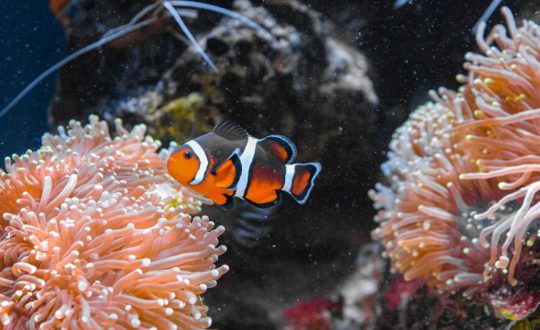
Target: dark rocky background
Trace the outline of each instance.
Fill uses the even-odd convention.
[[[231,271],[220,280],[218,287],[204,295],[218,329],[270,329],[289,326],[294,329],[326,329],[331,325],[345,329],[371,325],[380,328],[428,328],[436,324],[450,327],[459,325],[462,314],[456,313],[424,315],[423,306],[438,303],[422,286],[405,288],[412,295],[419,293],[403,317],[403,311],[387,312],[388,320],[379,317],[385,309],[378,308],[383,295],[394,282],[384,282],[384,263],[373,250],[358,252],[369,239],[373,213],[367,192],[377,180],[385,149],[394,130],[414,107],[427,100],[427,90],[442,86],[456,88],[455,75],[460,72],[465,52],[475,49],[472,28],[491,1],[411,1],[396,9],[393,1],[257,0],[209,1],[233,9],[253,19],[273,33],[277,42],[239,23],[216,14],[201,13],[196,20],[185,20],[220,70],[214,75],[180,36],[178,29],[169,17],[161,14],[155,24],[82,57],[61,69],[54,98],[49,107],[49,127],[65,123],[70,119],[86,120],[90,113],[96,113],[108,120],[120,116],[127,123],[146,122],[150,132],[166,144],[170,141],[181,142],[205,132],[223,119],[236,120],[256,137],[278,132],[290,136],[299,148],[301,161],[321,161],[324,169],[309,202],[301,207],[287,199],[268,214],[249,215],[252,209],[241,203],[230,213],[210,208],[204,211],[229,228],[223,240],[230,248],[220,262],[231,265]],[[96,40],[110,29],[124,23],[151,1],[121,1],[82,0],[71,2],[64,11],[68,54]],[[21,36],[34,26],[19,24],[35,10],[21,1],[17,6],[11,4],[10,25],[2,25],[2,43],[10,41],[10,48],[2,47],[2,59],[12,56],[23,63],[31,64],[35,74],[57,58],[58,39],[51,39],[56,25],[51,15],[43,10],[38,16],[50,26],[35,32],[51,38],[48,61],[35,50],[27,53]],[[44,107],[36,103],[47,90],[47,85],[41,85],[0,122],[0,130],[6,153],[36,146],[35,139],[45,127]],[[8,100],[31,73],[13,71],[16,66],[5,60],[3,100]],[[520,18],[536,15],[534,1],[504,1]],[[345,308],[354,309],[363,316],[352,322]],[[503,326],[478,317],[478,324]],[[501,22],[498,10],[489,22]],[[381,287],[378,293],[368,292],[370,287]],[[305,323],[298,314],[306,316],[311,323]]]

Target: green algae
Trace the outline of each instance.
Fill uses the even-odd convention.
[[[160,139],[168,140],[181,141],[185,140],[192,133],[193,129],[204,131],[206,127],[203,120],[200,119],[199,112],[205,105],[205,99],[201,94],[193,92],[186,96],[174,99],[167,103],[158,110],[162,113],[160,120],[160,124],[156,126],[155,136]]]

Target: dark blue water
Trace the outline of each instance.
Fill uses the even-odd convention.
[[[4,107],[14,96],[43,71],[62,57],[64,46],[64,34],[61,26],[55,19],[48,8],[48,1],[42,0],[1,0],[0,15],[0,107]],[[30,148],[34,149],[40,145],[40,138],[47,129],[47,110],[48,104],[54,92],[55,82],[55,75],[39,85],[9,113],[0,119],[0,156],[4,157],[16,153],[20,153]]]

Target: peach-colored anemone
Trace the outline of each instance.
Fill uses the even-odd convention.
[[[179,186],[166,172],[167,151],[157,154],[158,142],[144,136],[145,126],[137,126],[131,131],[124,130],[120,121],[116,122],[117,137],[111,137],[106,123],[91,115],[89,125],[82,127],[79,122],[72,121],[67,132],[61,127],[58,135],[46,134],[43,138],[43,146],[37,151],[6,159],[6,170],[0,177],[0,211],[3,215],[0,225],[0,321],[4,329],[33,329],[152,328],[157,329],[206,328],[212,324],[201,296],[209,288],[216,286],[216,282],[228,269],[227,265],[215,268],[214,264],[226,248],[218,245],[218,237],[224,230],[222,226],[215,228],[206,216],[193,218],[189,215],[200,211],[201,199]]]
[[[457,76],[463,85],[458,92],[443,89],[431,94],[434,101],[419,108],[394,135],[388,162],[382,167],[390,186],[379,184],[370,195],[380,210],[376,218],[380,225],[373,233],[374,238],[383,240],[394,267],[408,278],[424,278],[442,291],[464,288],[472,291],[499,270],[506,274],[511,284],[517,285],[516,270],[524,245],[531,246],[538,234],[534,226],[540,217],[540,77],[540,27],[532,21],[524,21],[522,27],[517,28],[509,9],[503,8],[509,30],[498,24],[485,39],[483,23],[478,31],[477,42],[483,54],[466,54],[468,76]]]
[[[477,209],[476,202],[477,196],[490,195],[492,187],[488,184],[476,185],[472,182],[460,182],[459,173],[473,171],[477,168],[468,158],[457,152],[448,131],[455,125],[455,118],[450,110],[437,103],[428,103],[412,113],[409,120],[396,131],[389,154],[389,160],[382,168],[392,184],[388,187],[379,183],[370,194],[375,203],[375,207],[381,209],[376,217],[381,226],[372,233],[375,239],[383,239],[388,256],[392,259],[394,268],[404,274],[405,279],[424,278],[433,285],[443,290],[456,290],[461,288],[474,286],[482,281],[483,263],[487,258],[486,250],[480,246],[478,238],[480,231],[473,217]]]

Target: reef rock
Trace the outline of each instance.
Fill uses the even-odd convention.
[[[257,138],[274,133],[287,135],[298,144],[300,161],[321,161],[323,170],[308,204],[300,207],[288,201],[265,217],[273,217],[258,228],[248,223],[247,235],[259,243],[257,248],[248,250],[233,245],[227,256],[232,275],[220,283],[221,289],[206,297],[214,306],[223,306],[213,317],[218,327],[239,329],[273,324],[271,314],[294,301],[305,298],[318,291],[330,291],[338,279],[346,275],[355,257],[350,252],[367,239],[370,215],[363,211],[371,207],[365,191],[375,182],[378,163],[382,162],[378,113],[374,110],[378,100],[369,77],[367,60],[359,50],[341,36],[337,29],[326,17],[299,1],[255,1],[238,0],[219,4],[250,18],[272,33],[275,39],[236,20],[213,13],[199,11],[196,18],[185,18],[185,22],[217,67],[219,73],[213,73],[187,41],[174,21],[163,11],[157,15],[154,23],[83,56],[61,70],[57,94],[50,108],[50,122],[55,125],[95,113],[108,120],[119,117],[127,124],[146,123],[149,133],[166,142],[173,141],[182,142],[208,131],[223,119],[235,120]],[[151,2],[141,0],[125,2],[88,0],[70,2],[61,12],[67,33],[69,53],[97,40],[113,28],[126,23]],[[225,224],[228,230],[224,235],[224,240],[244,235],[247,229]],[[250,210],[241,204],[240,211],[226,213],[220,210],[216,219],[248,214]]]

